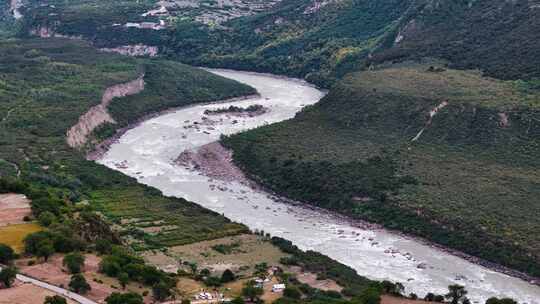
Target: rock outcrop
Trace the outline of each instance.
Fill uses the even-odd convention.
[[[17,20],[22,18],[23,16],[20,11],[19,9],[23,6],[22,0],[11,0],[10,3],[10,9],[12,13],[14,18],[17,19]]]
[[[56,32],[54,28],[46,26],[40,26],[36,28],[31,30],[30,33],[32,35],[37,36],[41,38],[63,38],[70,39],[81,40],[84,38],[81,36],[73,36],[60,34]]]
[[[101,48],[100,51],[112,53],[116,53],[129,56],[146,56],[153,57],[157,56],[158,52],[158,46],[149,46],[141,44],[137,44],[135,45],[129,45],[121,46],[113,48]]]
[[[112,86],[106,89],[102,97],[101,103],[93,107],[79,118],[79,122],[70,128],[67,133],[67,142],[70,147],[77,148],[83,147],[88,142],[88,137],[97,127],[106,122],[115,123],[114,119],[110,115],[107,110],[108,106],[114,98],[137,94],[141,92],[144,88],[144,74],[135,79],[135,80],[125,83]]]

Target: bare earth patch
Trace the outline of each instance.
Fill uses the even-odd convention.
[[[326,291],[335,291],[340,292],[344,288],[340,286],[334,281],[329,279],[319,280],[317,278],[317,274],[308,272],[297,272],[297,278],[300,282],[308,285],[314,288]]]
[[[420,300],[414,300],[396,297],[387,295],[383,295],[381,298],[381,304],[421,304],[434,303],[432,302],[428,302]]]
[[[199,269],[207,268],[218,274],[229,268],[237,273],[242,269],[249,273],[253,270],[254,265],[265,262],[269,265],[278,265],[280,258],[286,255],[269,242],[264,240],[260,236],[244,234],[244,235],[233,236],[209,241],[205,241],[187,245],[173,247],[169,248],[167,255],[161,252],[148,252],[144,254],[145,259],[152,264],[164,270],[173,266],[180,267],[179,261],[185,261],[197,263]],[[211,247],[218,245],[229,245],[231,244],[238,244],[230,254],[222,254]]]
[[[26,284],[18,283],[14,287],[7,289],[0,289],[0,304],[39,304],[43,303],[46,297],[56,295],[52,292],[47,290],[36,286],[31,284]],[[76,302],[66,299],[68,304],[75,304]]]
[[[9,225],[14,224],[19,224],[24,223],[23,218],[31,215],[30,200],[26,198],[26,196],[22,194],[10,193],[5,194],[0,194],[0,227]]]
[[[51,257],[47,262],[28,266],[28,259],[22,259],[16,262],[20,272],[32,277],[57,286],[62,286],[66,289],[69,284],[71,274],[62,266],[63,256],[58,254]],[[101,258],[92,254],[86,254],[85,267],[84,265],[83,274],[91,287],[91,291],[85,294],[86,297],[99,303],[104,302],[105,298],[113,292],[117,291],[122,292],[120,285],[117,279],[108,277],[98,272]],[[131,283],[126,287],[126,291],[132,291],[140,293],[146,289],[135,283]],[[148,304],[151,299],[145,299]]]

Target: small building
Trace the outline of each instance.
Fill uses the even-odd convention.
[[[284,284],[274,284],[272,288],[272,292],[282,292],[286,287],[286,285]]]

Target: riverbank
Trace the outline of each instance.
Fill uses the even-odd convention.
[[[351,218],[339,213],[316,207],[309,203],[295,201],[282,196],[260,183],[258,178],[250,176],[233,162],[233,152],[222,145],[218,142],[214,142],[203,146],[195,151],[183,151],[176,160],[174,164],[182,166],[186,169],[195,171],[210,178],[223,181],[228,183],[237,182],[247,186],[262,193],[270,193],[274,201],[289,204],[316,211],[320,213],[327,213],[345,223],[358,228],[374,230],[382,230],[425,245],[468,261],[491,270],[524,280],[532,284],[540,286],[540,278],[536,278],[501,265],[496,264],[451,248],[445,247],[422,238],[416,237],[393,230],[389,230],[378,224],[371,223],[358,219]],[[223,187],[218,190],[226,191],[229,189]]]
[[[221,167],[219,158],[232,159],[230,154],[220,156],[210,152],[205,161],[218,169],[211,172],[213,178],[202,174],[191,161],[198,150],[219,140],[222,135],[228,135],[291,118],[303,107],[317,102],[324,94],[300,83],[234,71],[222,71],[220,75],[240,81],[256,88],[262,97],[252,100],[240,101],[234,106],[245,107],[255,103],[263,104],[271,110],[266,114],[252,118],[248,117],[207,117],[215,122],[208,126],[203,118],[205,110],[217,108],[211,105],[187,107],[181,110],[160,116],[129,131],[100,159],[100,163],[135,178],[141,183],[157,188],[166,196],[179,197],[192,201],[205,208],[224,215],[231,220],[242,223],[254,231],[260,231],[289,240],[303,250],[314,250],[353,268],[360,275],[375,280],[387,280],[404,283],[407,293],[414,292],[420,296],[429,292],[444,293],[451,284],[465,285],[472,299],[481,303],[491,296],[505,296],[517,299],[520,303],[537,304],[536,299],[540,299],[540,289],[519,279],[475,265],[467,260],[408,237],[383,229],[379,226],[357,221],[316,208],[309,208],[297,202],[291,202],[272,193],[237,182]],[[174,163],[182,152],[186,152],[179,165]],[[228,182],[217,178],[228,178]]]
[[[149,114],[143,116],[134,122],[124,127],[117,129],[114,135],[94,145],[86,155],[86,159],[92,161],[96,161],[102,158],[108,151],[113,144],[118,142],[119,139],[128,131],[153,118],[177,111],[183,109],[196,106],[212,104],[219,104],[251,99],[252,98],[260,97],[260,94],[252,94],[244,96],[238,97],[217,101],[204,103],[194,104],[185,106],[175,107]]]

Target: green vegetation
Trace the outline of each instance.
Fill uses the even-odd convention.
[[[128,22],[157,22],[160,17],[140,15],[155,6],[154,0],[135,1],[131,0],[113,1],[97,0],[87,1],[79,0],[67,2],[60,0],[43,1],[33,0],[27,10],[24,31],[28,32],[44,26],[64,35],[85,37],[97,45],[110,47],[137,43],[158,46],[164,55],[192,64],[250,70],[300,77],[327,88],[348,73],[366,68],[375,63],[432,57],[448,60],[454,68],[479,68],[491,76],[506,79],[530,79],[540,77],[539,70],[540,12],[527,0],[507,1],[503,0],[451,1],[422,0],[418,1],[380,0],[328,1],[319,7],[309,0],[285,0],[258,14],[234,19],[217,26],[213,24],[207,25],[194,21],[193,17],[216,9],[209,4],[196,8],[170,9],[170,17],[162,17],[171,25],[168,30],[155,31],[150,29],[127,28],[122,25]]]
[[[234,160],[254,177],[270,188],[292,198],[349,215],[381,223],[390,228],[418,235],[477,256],[536,275],[540,275],[540,240],[534,232],[540,228],[536,215],[540,210],[537,202],[540,180],[538,172],[540,148],[540,117],[538,92],[524,87],[520,82],[508,82],[482,77],[476,72],[450,70],[431,62],[427,65],[404,64],[378,68],[372,71],[353,74],[345,78],[319,103],[298,114],[295,119],[225,138],[223,143],[234,150]],[[432,120],[428,113],[445,102]],[[424,129],[416,141],[411,141]]]
[[[311,251],[304,252],[296,247],[289,241],[276,237],[272,237],[272,243],[286,253],[291,254],[290,258],[282,259],[282,263],[286,265],[294,265],[301,266],[305,271],[317,273],[321,276],[326,277],[335,281],[341,286],[344,287],[343,294],[350,296],[357,296],[361,294],[376,282],[367,279],[358,275],[355,270],[317,252]]]
[[[246,227],[230,222],[225,218],[182,199],[163,197],[159,191],[137,184],[135,180],[84,159],[84,155],[68,147],[65,142],[65,132],[77,122],[79,116],[101,100],[101,94],[107,86],[135,79],[141,73],[145,73],[146,90],[139,95],[115,100],[112,104],[110,112],[119,124],[108,126],[114,128],[123,127],[144,115],[170,107],[186,105],[192,102],[205,102],[253,93],[252,88],[181,64],[155,60],[137,60],[126,57],[99,53],[82,42],[58,39],[6,40],[0,43],[1,62],[0,103],[0,112],[5,113],[1,121],[0,136],[1,140],[0,159],[20,171],[20,180],[11,181],[14,177],[13,171],[0,171],[0,176],[4,177],[0,190],[24,193],[31,199],[33,214],[48,224],[54,222],[52,214],[61,225],[67,224],[75,231],[84,234],[83,226],[90,224],[95,229],[83,241],[93,241],[98,238],[93,233],[102,233],[103,237],[110,240],[112,234],[102,220],[86,211],[82,217],[72,216],[85,208],[100,211],[113,221],[136,219],[122,234],[140,236],[134,244],[136,248],[156,247],[181,244],[244,232]],[[139,233],[136,228],[163,219],[163,225],[175,226],[179,228],[151,236]],[[84,200],[91,202],[88,206],[74,204]]]
[[[13,266],[9,266],[7,267],[3,267],[1,271],[0,272],[0,283],[2,283],[5,288],[10,288],[14,282],[17,274],[18,273],[17,269]]]
[[[56,295],[54,296],[47,296],[43,304],[67,304],[67,303],[66,299],[60,296]]]
[[[110,255],[105,256],[102,260],[99,266],[99,271],[111,277],[117,277],[124,286],[130,281],[138,282],[152,287],[154,298],[158,300],[163,300],[167,298],[171,295],[171,290],[176,284],[176,278],[159,270],[155,266],[146,265],[142,259],[129,253],[126,249],[119,246],[114,246]]]
[[[83,255],[78,252],[76,252],[65,255],[63,261],[63,265],[67,267],[70,273],[75,274],[80,273],[82,269],[84,266],[85,259],[84,255]]]
[[[141,43],[152,45],[161,45],[166,39],[165,35],[151,29],[129,28],[122,26],[129,22],[135,23],[140,22],[159,22],[159,18],[151,17],[142,17],[141,15],[148,10],[154,8],[155,1],[149,0],[140,1],[126,0],[118,1],[96,0],[88,1],[84,0],[68,1],[56,0],[46,1],[34,0],[29,3],[25,13],[24,32],[38,31],[42,28],[46,28],[51,33],[57,33],[69,36],[83,37],[94,42],[98,47],[114,46]]]
[[[257,104],[253,105],[251,105],[245,108],[232,105],[228,107],[215,109],[211,110],[209,109],[204,111],[204,115],[208,115],[226,113],[251,113],[261,111],[265,108],[261,105]]]
[[[82,274],[74,274],[73,276],[72,274],[69,284],[69,289],[73,291],[80,294],[84,294],[88,293],[91,289],[91,287],[87,282],[85,278]]]
[[[0,264],[8,264],[15,258],[15,254],[13,249],[9,246],[5,244],[0,244]]]
[[[10,4],[10,0],[2,0],[0,3],[0,39],[8,38],[12,37],[17,34],[21,27],[21,23],[16,21],[11,11]]]
[[[212,246],[212,249],[222,254],[231,254],[236,251],[238,250],[238,248],[242,245],[238,242],[234,242],[236,243],[226,244],[219,244]]]
[[[109,304],[144,304],[142,296],[136,293],[128,293],[122,294],[115,292],[106,298],[106,303]]]

